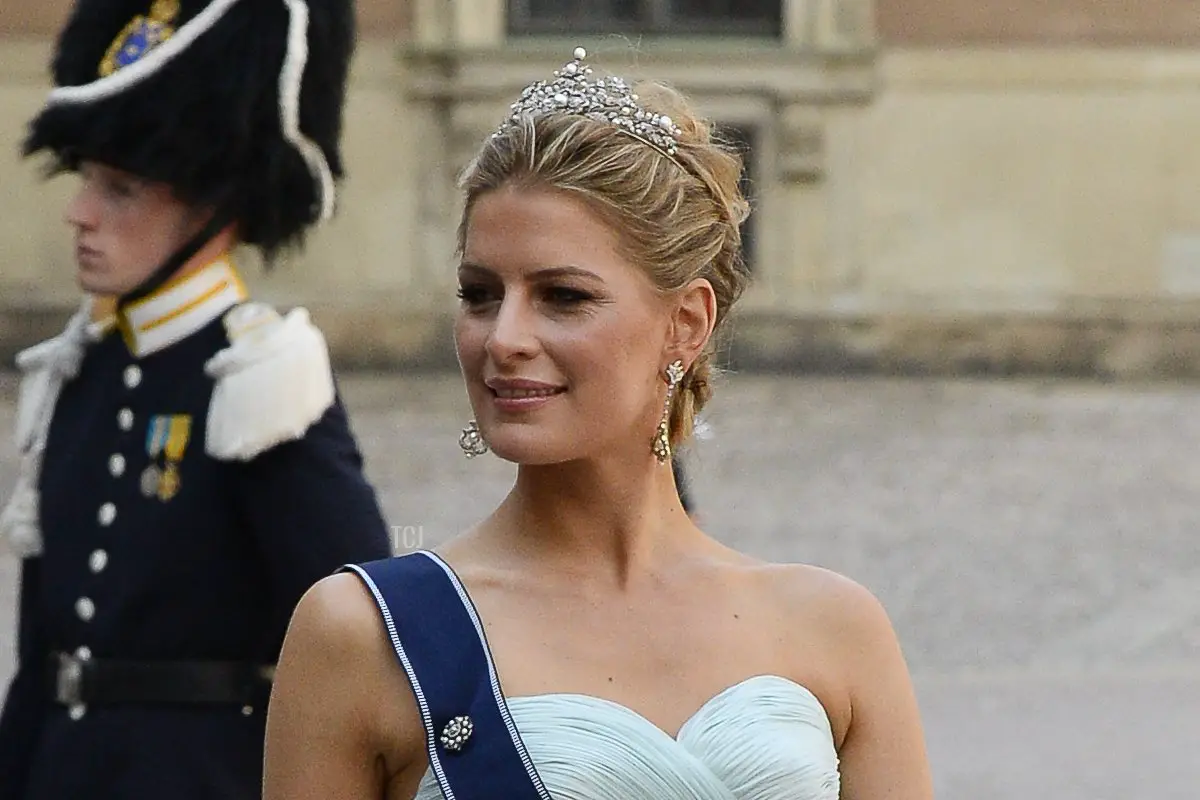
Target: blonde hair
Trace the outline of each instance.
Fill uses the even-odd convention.
[[[468,223],[475,202],[484,194],[506,186],[547,187],[581,197],[614,227],[624,258],[641,267],[662,293],[677,292],[699,277],[710,281],[716,297],[715,331],[700,356],[689,367],[674,398],[670,416],[670,438],[673,446],[691,435],[695,418],[712,396],[712,357],[718,335],[731,309],[748,283],[748,271],[743,259],[740,228],[750,210],[740,188],[742,159],[737,150],[719,139],[710,124],[697,117],[679,92],[660,84],[637,86],[639,103],[645,110],[668,115],[682,131],[673,158],[609,123],[577,115],[554,113],[524,118],[487,140],[460,177],[459,187],[465,194],[465,205],[458,231],[458,251],[464,250]]]

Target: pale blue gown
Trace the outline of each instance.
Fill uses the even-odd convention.
[[[561,693],[505,697],[480,619],[464,586],[449,565],[431,551],[420,551],[351,568],[372,591],[399,662],[410,680],[426,732],[431,766],[420,783],[415,800],[443,800],[443,789],[456,798],[567,800],[838,800],[840,788],[839,761],[828,715],[814,693],[793,681],[773,675],[750,676],[710,698],[684,723],[675,739],[638,713],[615,702],[591,696]],[[460,719],[472,726],[458,744],[446,739]]]
[[[839,796],[838,760],[828,716],[813,693],[788,679],[772,676],[756,676],[736,684],[709,700],[683,725],[676,740],[637,713],[617,703],[585,695],[555,694],[508,698],[508,707],[536,768],[553,800],[836,800]],[[421,783],[415,800],[442,800],[442,794],[430,770]]]

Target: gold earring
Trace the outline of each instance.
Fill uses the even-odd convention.
[[[471,420],[463,430],[458,441],[460,447],[467,458],[471,459],[489,452],[489,446],[483,438],[476,420]]]
[[[652,451],[661,465],[669,462],[671,457],[670,432],[670,413],[674,394],[677,387],[684,377],[685,371],[682,360],[675,360],[666,369],[666,379],[668,387],[663,414],[657,429],[652,446]]]

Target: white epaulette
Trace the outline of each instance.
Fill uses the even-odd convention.
[[[89,296],[69,321],[64,331],[57,336],[20,352],[15,359],[22,376],[19,390],[15,432],[15,441],[20,460],[18,476],[14,490],[0,516],[0,541],[6,541],[11,552],[22,558],[38,556],[42,551],[42,540],[40,528],[38,486],[44,447],[58,397],[63,385],[77,374],[88,343],[93,301]]]
[[[293,309],[284,317],[267,304],[251,302],[236,306],[223,317],[230,345],[208,361],[204,370],[216,383],[207,416],[206,453],[217,459],[247,461],[281,443],[303,437],[311,425],[318,421],[335,400],[335,389],[326,341],[303,308]]]

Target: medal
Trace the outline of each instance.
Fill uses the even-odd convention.
[[[190,426],[191,418],[187,415],[176,415],[171,417],[167,427],[166,441],[163,449],[165,457],[167,463],[158,487],[158,498],[165,503],[174,497],[179,491],[181,484],[178,463],[182,458],[190,436]]]
[[[157,465],[151,464],[145,468],[140,477],[140,486],[142,494],[147,498],[152,497],[158,494],[161,477],[161,471]]]
[[[160,500],[166,502],[175,496],[179,490],[180,482],[178,469],[176,464],[169,463],[158,482],[157,493]]]
[[[191,415],[157,415],[152,418],[147,432],[146,451],[152,462],[141,474],[141,490],[145,497],[156,497],[163,502],[167,502],[177,495],[181,487],[179,464],[185,452],[190,436]],[[163,467],[158,464],[160,458],[166,463]]]

